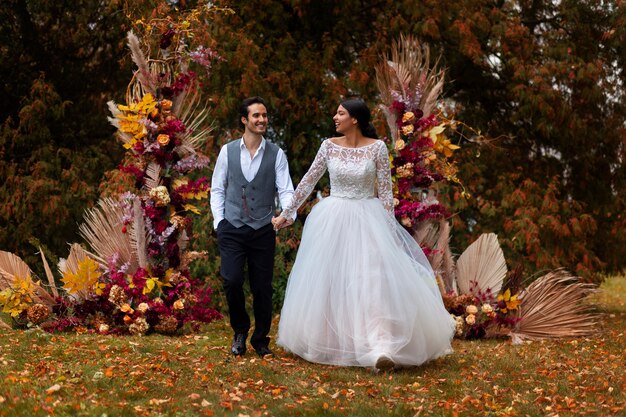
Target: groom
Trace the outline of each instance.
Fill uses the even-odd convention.
[[[246,341],[251,324],[245,307],[244,284],[244,267],[247,262],[248,277],[252,294],[255,325],[250,341],[257,354],[261,356],[273,354],[269,347],[269,334],[272,317],[272,287],[276,234],[271,223],[275,210],[276,193],[282,206],[286,206],[290,201],[294,191],[285,154],[280,148],[262,137],[267,132],[268,116],[264,100],[260,96],[244,99],[240,107],[240,121],[244,128],[243,137],[223,145],[217,159],[212,179],[210,204],[217,236],[221,260],[220,272],[229,309],[230,323],[234,333],[231,349],[233,355],[240,356],[246,353]]]

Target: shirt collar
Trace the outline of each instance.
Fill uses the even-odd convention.
[[[258,150],[257,151],[258,154],[258,151],[264,150],[266,142],[265,138],[263,136]],[[246,150],[247,148],[246,149],[245,143],[242,135],[240,143],[240,149],[242,150]]]

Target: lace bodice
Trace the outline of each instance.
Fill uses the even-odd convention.
[[[346,198],[362,199],[378,197],[391,217],[393,217],[393,199],[389,157],[386,145],[380,140],[359,148],[348,148],[338,145],[327,139],[323,141],[311,166],[297,187],[291,202],[283,211],[282,216],[290,218],[310,194],[322,175],[328,170],[330,176],[331,196]]]

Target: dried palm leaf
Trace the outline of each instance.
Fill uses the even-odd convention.
[[[450,224],[444,220],[440,220],[439,222],[427,221],[422,222],[415,228],[413,237],[420,245],[434,249],[432,253],[429,257],[429,261],[434,271],[440,278],[440,288],[443,294],[456,291],[456,287],[454,277],[454,261],[449,247],[450,231]]]
[[[475,295],[491,293],[494,296],[500,292],[503,281],[507,273],[507,265],[502,250],[494,233],[483,234],[465,250],[457,260],[456,279],[460,294],[467,294],[471,293]]]
[[[0,320],[0,328],[11,329],[13,328],[1,319]]]
[[[189,156],[197,154],[197,151],[195,147],[187,144],[183,142],[183,143],[175,148],[175,152],[183,158],[189,157]]]
[[[130,237],[137,258],[138,266],[145,269],[148,265],[148,253],[147,248],[150,241],[150,235],[146,228],[144,214],[141,205],[140,198],[136,197],[133,202],[133,227],[131,228]]]
[[[445,249],[449,247],[450,231],[450,227],[448,222],[442,219],[439,223],[439,227],[437,239],[436,243],[432,247],[433,251],[433,255],[431,257],[431,265],[436,272],[443,277],[443,260]]]
[[[160,173],[161,171],[161,167],[158,163],[154,162],[150,162],[146,168],[145,175],[144,186],[147,192],[160,185],[161,179]]]
[[[423,221],[416,226],[414,231],[413,236],[417,243],[421,245],[421,246],[432,247],[436,244],[439,232],[439,224],[432,221]]]
[[[178,147],[183,150],[188,150],[184,146],[193,148],[193,153],[197,152],[205,142],[211,131],[211,127],[206,125],[209,114],[209,107],[202,101],[201,97],[200,88],[193,88],[191,94],[180,94],[177,98],[177,100],[173,107],[173,111],[186,127],[186,132],[181,138],[183,146]]]
[[[587,297],[597,291],[596,285],[580,282],[578,277],[563,269],[558,269],[545,275],[532,283],[518,297],[521,301],[519,308],[520,321],[514,326],[510,335],[516,339],[538,339],[585,336],[595,333],[598,329],[598,314],[593,312],[591,303],[587,302]]]
[[[386,55],[383,60],[376,68],[376,81],[381,96],[382,106],[392,137],[396,138],[398,132],[395,117],[390,109],[393,102],[399,98],[403,101],[411,103],[423,111],[423,117],[427,117],[431,114],[435,107],[444,85],[445,71],[437,68],[439,60],[432,64],[430,58],[430,48],[426,45],[421,45],[417,39],[411,36],[402,37],[392,45],[391,56]]]
[[[120,263],[129,263],[129,273],[133,273],[137,268],[138,263],[136,254],[133,248],[129,234],[123,232],[123,209],[112,199],[108,198],[99,201],[98,206],[86,211],[84,218],[85,222],[79,226],[80,233],[85,239],[93,251],[92,254],[95,260],[106,266],[108,259],[118,255]]]
[[[48,263],[44,253],[40,246],[39,250],[41,255],[41,256],[49,286],[51,292],[54,297],[58,297],[59,296],[54,277]]]
[[[115,101],[111,100],[107,102],[107,106],[110,112],[114,117],[113,118],[109,117],[108,118],[109,122],[115,127],[119,127],[119,121],[120,120],[115,117],[119,115],[123,113],[122,112],[118,107]]]
[[[12,288],[15,275],[24,278],[32,275],[32,272],[29,266],[18,256],[10,252],[0,251],[0,290],[3,290],[7,288]]]
[[[70,251],[67,259],[61,259],[58,264],[57,267],[59,271],[63,276],[68,273],[77,274],[79,266],[79,262],[83,261],[87,257],[93,257],[89,252],[84,249],[81,245],[77,243],[70,244]]]
[[[28,281],[30,285],[34,288],[34,292],[32,295],[33,302],[49,305],[54,305],[54,299],[39,283],[32,280],[33,273],[29,266],[18,256],[12,253],[4,251],[0,251],[0,290],[11,288],[15,285],[16,277]]]
[[[450,248],[450,230],[451,228],[449,222],[441,219],[442,227],[446,232],[440,234],[440,238],[437,244],[437,250],[440,251],[439,257],[441,257],[440,266],[442,279],[447,293],[456,292],[457,289],[455,283],[455,263]]]
[[[136,75],[144,90],[156,96],[156,86],[155,78],[152,74],[147,60],[142,50],[141,43],[135,34],[131,30],[128,33],[128,43],[131,53],[131,58],[138,68]]]
[[[172,66],[169,62],[161,60],[155,60],[149,59],[148,62],[149,73],[156,90],[158,86],[157,80],[160,80],[158,82],[164,85],[170,85],[174,79],[174,70]],[[139,72],[136,72],[127,87],[125,98],[127,103],[133,103],[141,101],[145,94],[150,93],[156,98],[155,92],[150,89],[145,88],[139,77]]]

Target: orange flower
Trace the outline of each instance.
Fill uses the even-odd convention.
[[[127,303],[124,303],[120,308],[121,311],[126,313],[133,314],[134,312],[134,311],[131,306]]]
[[[168,135],[164,134],[159,134],[157,138],[158,143],[162,146],[166,146],[168,145],[170,141],[170,137]]]
[[[163,111],[166,111],[171,110],[172,106],[172,102],[171,100],[163,99],[165,100],[161,100],[160,104]]]

